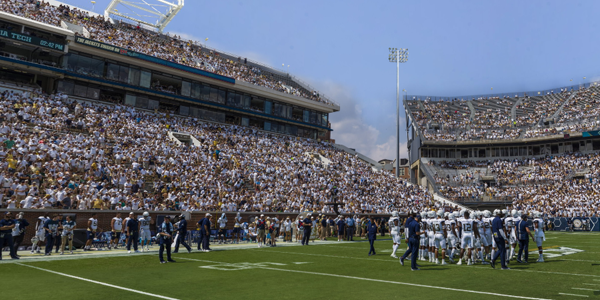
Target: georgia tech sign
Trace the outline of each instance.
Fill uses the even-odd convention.
[[[2,37],[34,45],[48,48],[57,50],[64,51],[65,45],[60,43],[52,42],[38,37],[30,36],[10,31],[6,30],[0,30],[0,37]]]

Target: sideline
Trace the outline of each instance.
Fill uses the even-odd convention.
[[[51,270],[19,263],[14,263],[18,265],[35,269],[51,273],[67,277],[84,281],[101,285],[114,288],[131,292],[162,299],[171,300],[180,300],[178,299],[150,293],[137,290],[131,289],[110,284],[102,282],[84,278],[59,272]]]

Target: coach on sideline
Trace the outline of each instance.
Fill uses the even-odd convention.
[[[525,213],[521,216],[521,220],[516,223],[516,232],[519,244],[519,250],[517,260],[517,262],[522,263],[528,263],[528,258],[529,250],[528,252],[529,240],[530,236],[532,240],[536,240],[535,239],[528,226],[527,221],[528,217]],[[524,251],[524,256],[523,254]]]
[[[185,215],[182,214],[180,217],[180,221],[178,223],[177,233],[175,243],[175,248],[173,252],[174,253],[178,253],[179,248],[180,244],[184,246],[187,249],[188,253],[191,253],[191,247],[185,242],[185,238],[187,234],[187,222],[185,218]]]
[[[419,270],[416,262],[418,254],[420,236],[425,232],[421,232],[420,226],[419,222],[421,218],[417,213],[412,220],[409,218],[410,223],[407,225],[408,229],[409,239],[409,248],[411,255],[411,271],[415,271]],[[407,255],[408,251],[400,259],[401,265],[405,265],[404,264],[405,255]]]
[[[496,215],[492,222],[492,232],[494,241],[499,250],[495,254],[492,258],[490,262],[491,267],[495,269],[495,262],[499,255],[501,259],[501,266],[504,271],[509,269],[506,264],[506,236],[503,229],[503,222],[501,218],[502,214],[502,210],[496,210]]]

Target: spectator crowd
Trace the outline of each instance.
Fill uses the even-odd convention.
[[[221,53],[203,48],[198,41],[186,40],[176,35],[171,36],[146,29],[137,25],[133,25],[125,22],[108,20],[101,15],[91,15],[86,11],[66,5],[55,6],[45,1],[23,0],[1,0],[0,5],[0,10],[12,14],[59,27],[63,21],[85,27],[89,33],[91,39],[180,64],[204,70],[250,83],[308,99],[328,104],[334,104],[316,91],[308,90],[289,78],[284,81],[278,79],[268,70],[247,63],[247,59],[225,57]],[[174,87],[171,88],[153,85],[154,88],[174,93]]]

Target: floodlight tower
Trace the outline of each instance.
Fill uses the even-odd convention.
[[[396,177],[399,177],[399,163],[400,131],[400,113],[399,96],[400,92],[399,81],[399,69],[400,63],[405,63],[408,58],[408,48],[389,48],[389,61],[397,63],[397,91],[396,96],[397,104],[397,108],[396,110],[397,114],[396,131],[397,135],[396,156],[396,171],[395,173]]]
[[[184,6],[184,0],[142,0],[138,1],[112,0],[104,11],[105,18],[109,18],[111,15],[130,20],[157,29],[160,33],[167,25]]]

